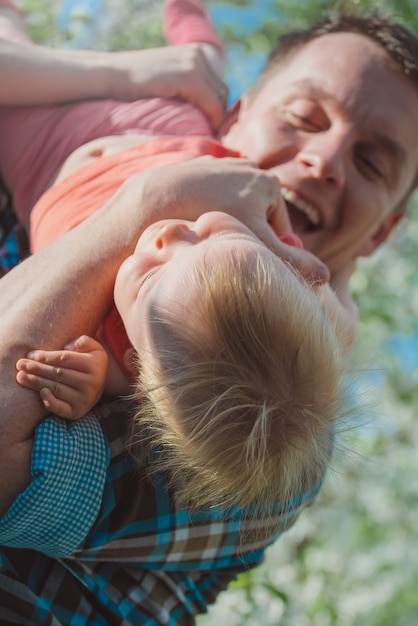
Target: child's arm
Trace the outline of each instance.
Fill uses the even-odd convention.
[[[4,88],[0,92],[0,105],[36,105],[69,102],[88,99],[107,98],[130,101],[151,97],[180,98],[191,101],[204,111],[214,127],[218,127],[224,118],[227,89],[208,61],[207,56],[198,44],[183,46],[112,52],[55,49],[33,44],[26,35],[22,13],[12,3],[7,7],[0,6],[0,82]]]
[[[46,409],[50,412],[66,418],[77,419],[86,414],[99,400],[104,390],[107,372],[108,360],[106,352],[101,344],[87,335],[83,335],[69,344],[62,350],[53,351],[41,350],[31,351],[26,358],[19,359],[16,364],[17,373],[16,380],[22,386],[39,392],[40,397]]]

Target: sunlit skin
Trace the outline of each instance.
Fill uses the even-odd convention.
[[[194,268],[210,264],[211,259],[241,251],[248,253],[254,251],[254,255],[248,254],[248,262],[257,255],[267,255],[272,258],[277,266],[277,274],[292,271],[264,245],[244,224],[227,214],[214,211],[204,214],[194,222],[185,220],[172,219],[160,221],[147,228],[139,239],[134,253],[124,262],[119,270],[115,284],[114,296],[116,305],[123,320],[130,341],[141,356],[148,352],[153,353],[149,324],[152,305],[180,320],[184,320],[193,307],[196,290],[190,287],[190,280]]]
[[[140,237],[133,253],[122,263],[115,281],[114,298],[129,338],[142,363],[151,362],[156,353],[154,321],[158,318],[171,320],[181,328],[186,324],[196,324],[200,338],[206,330],[196,312],[201,293],[196,282],[196,272],[236,255],[245,259],[245,266],[250,273],[262,256],[268,261],[278,279],[294,280],[302,288],[303,282],[289,266],[277,256],[248,228],[240,221],[226,213],[211,211],[202,215],[195,221],[176,219],[161,220],[148,227]],[[60,415],[75,419],[85,414],[101,394],[104,387],[113,395],[125,395],[131,393],[131,385],[120,368],[111,351],[107,350],[109,361],[103,360],[104,348],[94,339],[84,335],[61,350],[53,351],[37,350],[17,362],[17,380],[21,385],[39,392],[46,407]],[[335,329],[343,351],[349,348],[353,337],[337,303],[335,295],[326,284],[319,284],[314,287]],[[127,363],[131,359],[130,350],[125,355]],[[106,347],[105,336],[99,338]],[[132,376],[136,375],[136,368],[133,364]]]
[[[371,254],[387,237],[402,215],[405,199],[415,180],[418,167],[418,92],[378,45],[361,35],[345,33],[324,35],[301,47],[272,76],[254,97],[243,96],[237,119],[231,117],[221,139],[226,145],[241,152],[259,167],[276,175],[282,186],[293,228],[308,249],[324,261],[332,272],[331,283],[343,306],[338,328],[349,328],[347,346],[354,334],[356,315],[349,296],[348,279],[357,256]],[[141,353],[151,349],[148,323],[151,303],[157,303],[181,320],[185,309],[192,310],[196,291],[187,289],[186,282],[191,268],[208,259],[220,249],[223,253],[244,245],[257,247],[261,254],[271,254],[247,228],[232,218],[211,213],[196,222],[170,221],[163,226],[163,234],[156,236],[161,248],[156,247],[154,234],[160,231],[161,222],[147,230],[137,247],[137,252],[124,263],[116,287],[116,300],[134,347]],[[277,271],[289,271],[278,258]],[[164,243],[171,238],[175,245]],[[145,275],[147,281],[139,288]]]
[[[343,271],[360,255],[369,255],[384,241],[400,217],[393,213],[410,189],[418,170],[418,91],[391,61],[384,50],[364,36],[351,33],[336,33],[322,36],[306,44],[285,61],[253,98],[243,96],[237,119],[223,137],[223,143],[248,157],[260,167],[275,172],[283,186],[293,229],[303,240],[305,247],[326,263],[333,274]]]

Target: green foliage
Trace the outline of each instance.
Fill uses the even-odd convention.
[[[319,19],[339,10],[344,10],[348,12],[367,12],[378,10],[385,14],[392,15],[415,30],[418,30],[418,16],[416,0],[381,0],[377,2],[373,0],[317,0],[313,1],[299,0],[272,0],[264,10],[265,18],[260,28],[257,24],[250,36],[243,39],[237,35],[234,23],[226,23],[221,25],[220,30],[223,39],[227,46],[232,43],[239,43],[246,52],[260,51],[268,53],[278,36],[291,29],[302,29],[311,25]],[[209,8],[221,5],[228,5],[244,9],[250,6],[256,6],[255,2],[247,0],[236,1],[232,0],[224,0],[220,2],[216,0],[206,0]],[[258,42],[262,42],[261,47]]]
[[[87,8],[80,7],[80,3],[76,4],[67,21],[59,18],[64,4],[62,0],[17,0],[17,3],[24,13],[28,32],[34,41],[54,47],[62,46],[69,47],[81,47],[102,50],[113,50],[141,48],[163,45],[163,40],[161,20],[161,12],[162,0],[126,0],[122,3],[115,0],[102,0],[101,5],[100,15],[89,15]]]
[[[352,281],[354,296],[359,307],[361,320],[354,361],[356,370],[371,370],[360,381],[360,402],[365,408],[368,425],[348,435],[346,445],[350,453],[337,455],[336,470],[330,474],[316,505],[299,520],[293,529],[268,551],[265,564],[257,570],[240,576],[237,583],[220,598],[207,617],[200,618],[198,626],[214,626],[221,622],[234,626],[390,626],[415,626],[417,620],[418,552],[416,545],[416,522],[418,511],[418,462],[416,453],[418,442],[418,368],[409,372],[387,348],[394,332],[410,334],[418,330],[418,276],[416,266],[418,243],[418,197],[410,202],[409,215],[390,242],[371,259],[361,260]],[[418,32],[418,15],[415,1],[377,3],[366,0],[338,2],[324,0],[312,2],[275,2],[261,29],[248,36],[241,46],[243,50],[267,52],[279,33],[292,28],[303,28],[338,7],[366,11],[377,9],[394,16]],[[233,25],[222,31],[225,38],[237,45],[238,38],[233,36]]]
[[[113,50],[143,48],[164,45],[162,32],[161,15],[162,0],[126,0],[122,3],[118,0],[102,0],[102,13],[107,15],[107,19],[94,20],[94,28],[95,38],[92,45],[101,49]]]
[[[268,551],[264,566],[241,576],[220,598],[208,616],[199,618],[199,626],[215,626],[219,623],[240,626],[416,626],[418,611],[418,543],[415,536],[418,510],[418,368],[407,370],[387,348],[394,332],[401,331],[407,335],[418,330],[418,298],[416,261],[418,245],[418,198],[413,199],[408,218],[392,241],[371,259],[360,262],[352,281],[353,292],[359,307],[361,320],[353,368],[369,372],[359,380],[360,402],[365,409],[367,425],[347,433],[343,443],[346,451],[338,454],[316,505],[302,516],[293,529]],[[83,12],[73,15],[65,28],[55,18],[63,4],[58,0],[22,0],[19,4],[25,10],[29,30],[34,40],[54,46],[62,45],[114,49],[160,45],[162,41],[160,17],[161,0],[103,0],[104,10],[93,19]],[[236,24],[228,21],[220,29],[234,64],[227,67],[233,79],[237,79],[241,90],[246,88],[248,55],[265,55],[278,35],[285,30],[307,26],[319,17],[344,5],[345,9],[368,10],[378,8],[401,19],[414,30],[418,31],[417,0],[386,0],[378,3],[368,0],[277,0],[270,3],[261,26],[257,25],[244,37],[237,34]],[[223,4],[237,7],[242,12],[254,4],[249,0],[224,0]],[[219,7],[219,0],[207,0],[207,7]]]
[[[61,3],[56,0],[52,0],[48,3],[43,0],[26,0],[17,3],[24,13],[26,27],[29,34],[33,41],[45,44],[53,47],[57,47],[66,43],[70,36],[68,29],[59,29],[56,25],[56,16]]]

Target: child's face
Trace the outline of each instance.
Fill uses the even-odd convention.
[[[168,311],[171,317],[178,320],[180,325],[193,316],[195,298],[199,296],[199,291],[192,285],[192,279],[195,275],[194,268],[210,265],[212,257],[218,259],[220,255],[229,255],[233,252],[255,253],[272,256],[278,273],[292,271],[277,257],[243,224],[229,215],[218,212],[211,212],[202,215],[196,222],[174,219],[159,221],[147,228],[138,241],[134,254],[127,258],[121,267],[116,278],[114,294],[116,305],[123,320],[129,339],[141,357],[148,351],[153,352],[150,328],[150,320],[162,311]],[[248,254],[250,264],[256,255]]]

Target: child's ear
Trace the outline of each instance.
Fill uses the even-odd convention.
[[[393,230],[405,216],[405,212],[399,212],[388,217],[364,243],[359,251],[358,256],[369,256],[386,241]]]

